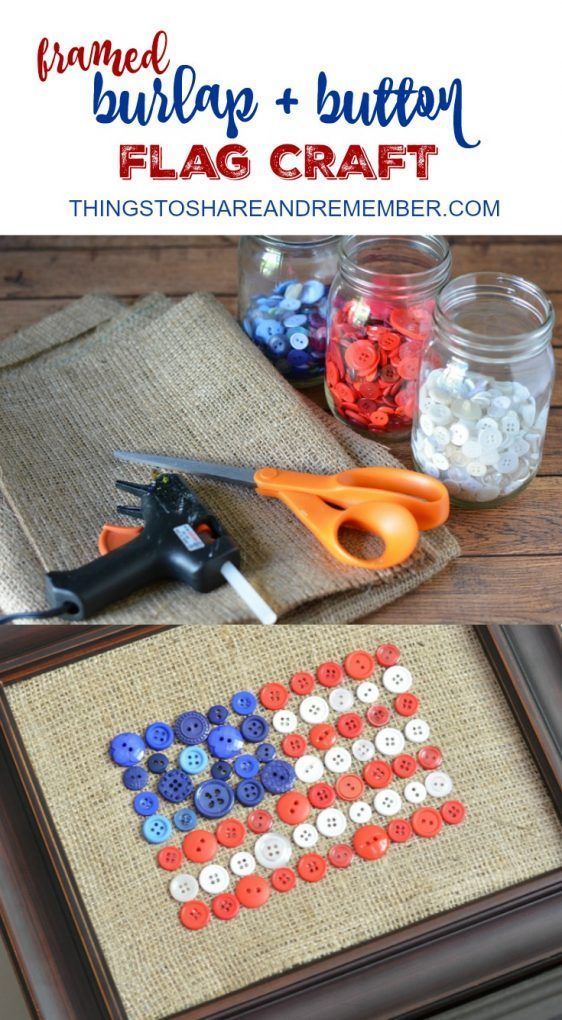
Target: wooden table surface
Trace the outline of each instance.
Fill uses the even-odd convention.
[[[539,475],[530,487],[499,509],[482,511],[453,510],[449,525],[461,545],[462,555],[454,564],[401,600],[383,608],[375,618],[395,622],[562,622],[562,405],[562,237],[461,237],[452,239],[454,275],[476,270],[498,270],[522,275],[543,287],[553,300],[557,314],[555,349],[558,371],[544,455]],[[0,338],[35,322],[85,293],[104,290],[128,301],[155,290],[177,298],[196,290],[211,290],[235,313],[237,282],[235,237],[127,237],[13,236],[0,238]],[[408,443],[395,446],[396,455],[409,467],[411,463]],[[323,398],[320,389],[314,396],[320,403]]]

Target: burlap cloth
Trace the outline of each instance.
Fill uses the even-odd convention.
[[[554,869],[562,864],[560,831],[552,805],[477,638],[468,627],[337,627],[309,626],[273,628],[178,628],[8,687],[7,696],[102,949],[131,1020],[154,1020],[291,968]],[[445,768],[454,779],[454,794],[469,807],[463,826],[445,827],[438,838],[392,846],[387,856],[376,863],[355,859],[347,871],[332,869],[318,886],[299,882],[290,895],[273,894],[267,906],[257,911],[244,910],[228,924],[214,920],[202,932],[188,932],[178,923],[178,906],[168,895],[169,876],[155,865],[156,850],[139,837],[139,824],[121,780],[121,770],[110,762],[106,746],[118,730],[142,731],[154,718],[172,722],[181,711],[225,703],[238,688],[256,689],[266,680],[286,680],[295,670],[312,669],[327,657],[341,659],[355,647],[374,649],[383,639],[396,642],[415,679],[413,689],[421,699],[420,715],[431,724],[431,742],[443,747]],[[220,850],[217,860],[224,865],[231,851]],[[272,798],[267,794],[262,806],[273,810]],[[245,818],[246,810],[236,807],[232,813]],[[171,842],[180,846],[181,836],[175,832]]]
[[[338,471],[360,464],[398,464],[383,447],[357,436],[294,391],[249,342],[227,311],[212,296],[196,294],[175,305],[158,294],[115,314],[115,301],[89,296],[0,345],[0,425],[1,447],[0,557],[5,567],[0,585],[0,605],[5,612],[44,607],[44,571],[78,566],[96,557],[96,538],[104,521],[124,523],[115,514],[117,476],[146,481],[150,469],[115,464],[110,453],[116,447],[144,449],[247,465],[270,465],[323,472]],[[352,620],[406,593],[444,567],[458,552],[458,545],[444,527],[423,537],[414,556],[403,566],[379,573],[342,567],[331,558],[285,507],[252,491],[199,479],[192,485],[217,514],[242,548],[244,571],[285,622],[332,622]],[[227,586],[203,597],[178,584],[154,587],[99,615],[95,622],[252,622],[242,604]]]

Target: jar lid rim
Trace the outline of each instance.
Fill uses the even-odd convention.
[[[434,317],[436,326],[460,341],[488,343],[492,341],[500,350],[509,345],[523,344],[530,339],[540,342],[550,339],[555,319],[555,312],[551,300],[539,286],[519,275],[490,271],[479,271],[472,273],[467,273],[452,279],[443,287],[437,297],[434,310]],[[460,325],[450,317],[449,312],[478,297],[492,294],[499,298],[506,298],[530,309],[529,303],[522,300],[523,296],[536,299],[535,311],[542,309],[542,320],[522,332],[508,333],[498,337]]]

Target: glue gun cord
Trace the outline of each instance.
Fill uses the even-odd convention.
[[[66,611],[66,607],[62,606],[41,611],[37,611],[23,612],[0,616],[0,625],[10,623],[19,620],[28,619],[33,620],[46,619],[56,617],[61,615]]]

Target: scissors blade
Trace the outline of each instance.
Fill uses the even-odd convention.
[[[165,469],[177,470],[188,474],[220,479],[245,486],[255,486],[254,476],[255,472],[250,468],[245,468],[195,460],[156,455],[151,453],[117,450],[112,454],[117,460],[144,464]]]

